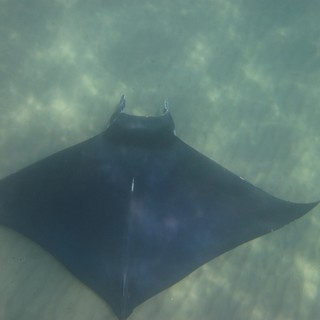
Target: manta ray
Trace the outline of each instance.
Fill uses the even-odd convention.
[[[176,136],[174,122],[166,103],[161,116],[135,116],[124,113],[126,101],[123,95],[105,131],[88,140],[56,153],[0,180],[0,223],[34,241],[58,260],[81,281],[106,301],[119,320],[126,320],[136,307],[148,299],[179,281],[208,261],[246,242],[282,227],[313,209],[318,203],[293,203],[276,198],[253,185],[192,148]]]

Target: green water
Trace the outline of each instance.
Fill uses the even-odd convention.
[[[34,1],[0,0],[0,178],[48,155],[101,132],[122,93],[127,95],[127,112],[135,114],[157,114],[165,98],[169,99],[178,135],[195,148],[256,185],[283,199],[299,202],[319,200],[320,196],[320,59],[320,35],[319,30],[320,2],[291,0],[273,1],[252,0],[244,1],[219,0],[181,1],[82,1],[72,0]],[[318,267],[320,263],[320,209],[317,208],[301,219],[278,231],[244,245],[210,262],[176,285],[138,307],[129,319],[219,320],[320,319],[320,276]],[[115,319],[104,302],[74,278],[46,253],[25,239],[5,229],[0,229],[0,320],[59,319],[82,320]]]

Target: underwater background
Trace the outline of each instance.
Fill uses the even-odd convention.
[[[114,0],[62,0],[0,1],[0,179],[59,150],[94,136],[106,128],[107,122],[122,94],[127,98],[126,112],[139,115],[155,115],[161,112],[163,101],[168,97],[178,136],[196,149],[262,189],[280,198],[296,202],[312,202],[320,198],[320,2],[315,0],[239,0],[162,1]],[[320,319],[320,206],[304,217],[277,231],[243,245],[209,262],[175,285],[137,307],[129,319],[219,320]],[[105,302],[75,278],[45,251],[20,235],[0,227],[0,320],[58,319],[97,320],[116,319]]]

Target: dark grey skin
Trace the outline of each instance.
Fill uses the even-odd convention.
[[[84,283],[101,296],[111,307],[120,320],[127,319],[136,306],[177,282],[208,261],[248,241],[277,229],[302,216],[316,206],[318,202],[305,204],[283,201],[259,189],[188,146],[175,135],[174,124],[166,102],[163,114],[158,117],[141,117],[125,114],[125,98],[122,97],[104,132],[88,140],[47,157],[5,178],[0,181],[0,223],[26,236],[49,252]]]

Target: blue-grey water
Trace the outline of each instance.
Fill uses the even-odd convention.
[[[107,120],[123,92],[127,97],[127,112],[135,114],[157,114],[165,98],[169,99],[178,135],[193,147],[265,190],[283,199],[299,202],[315,201],[320,199],[320,27],[320,2],[316,0],[252,0],[148,1],[94,0],[90,1],[64,0],[41,1],[0,0],[0,178],[50,154],[95,135],[105,128]],[[130,319],[221,320],[320,319],[320,236],[320,211],[319,206],[304,217],[280,230],[241,246],[205,265],[177,284],[136,308]],[[26,239],[6,229],[0,228],[0,320],[69,319],[85,320],[116,319],[105,303],[70,274],[48,254]]]

